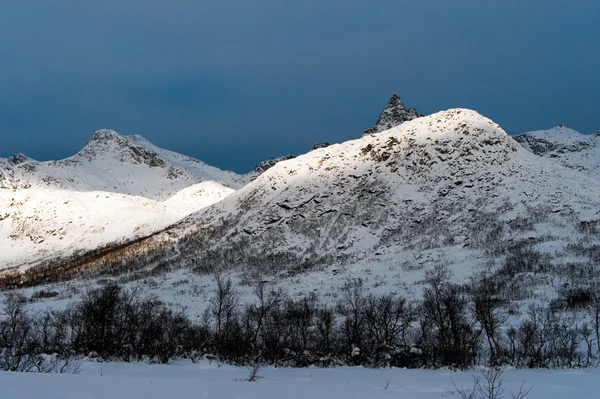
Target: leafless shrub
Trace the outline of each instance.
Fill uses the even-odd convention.
[[[505,388],[502,378],[503,373],[503,369],[490,369],[481,372],[481,376],[473,376],[473,385],[468,387],[462,386],[458,386],[453,379],[453,388],[447,389],[447,393],[451,395],[456,395],[463,399],[500,399],[504,398]],[[532,388],[533,387],[525,388],[525,382],[523,382],[517,394],[509,392],[511,399],[523,399],[528,395]]]

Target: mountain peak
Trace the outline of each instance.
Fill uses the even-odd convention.
[[[391,104],[391,106],[395,106],[405,108],[403,103],[401,100],[401,99],[397,93],[394,93],[390,99],[388,103],[388,108]]]
[[[466,109],[448,109],[431,115],[406,122],[398,130],[382,133],[381,139],[372,143],[373,150],[370,152],[378,158],[393,158],[403,159],[402,163],[414,164],[414,170],[421,169],[424,164],[426,172],[436,170],[442,175],[447,173],[449,165],[454,165],[460,169],[467,163],[502,164],[518,149],[518,145],[512,140],[500,126],[475,111]],[[396,150],[396,144],[405,150],[400,151]]]
[[[368,135],[378,133],[395,127],[403,123],[420,117],[415,108],[406,108],[398,94],[394,92],[378,119],[376,125],[366,130],[363,134]]]
[[[98,141],[103,141],[120,138],[121,136],[120,134],[115,131],[111,129],[101,129],[96,131],[95,131],[91,137],[88,141],[89,144],[89,142]]]
[[[152,167],[165,167],[166,163],[164,159],[160,158],[155,151],[146,148],[131,142],[125,137],[113,130],[109,129],[102,129],[95,132],[88,141],[84,148],[75,156],[90,161],[102,159],[137,164],[146,164]]]
[[[32,161],[33,159],[21,153],[16,153],[9,157],[7,160],[10,164],[15,166],[29,161]]]

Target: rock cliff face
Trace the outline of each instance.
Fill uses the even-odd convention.
[[[394,94],[390,99],[388,103],[380,115],[375,125],[364,132],[365,135],[375,134],[392,128],[400,125],[405,122],[415,119],[421,116],[417,112],[415,108],[406,108],[398,95],[399,94]]]

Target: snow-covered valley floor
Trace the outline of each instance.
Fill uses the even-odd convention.
[[[117,398],[142,399],[165,398],[171,399],[212,398],[258,398],[262,399],[281,398],[291,399],[298,398],[369,398],[422,399],[459,397],[448,394],[447,388],[451,388],[453,379],[457,385],[470,385],[476,372],[460,372],[393,369],[338,368],[322,369],[316,368],[294,369],[263,368],[258,373],[265,378],[255,382],[248,382],[248,369],[207,363],[194,364],[183,361],[168,365],[159,365],[85,362],[81,374],[45,374],[0,372],[0,398],[23,399],[43,398],[48,399]],[[502,377],[506,388],[504,398],[510,398],[509,391],[517,392],[525,380],[525,387],[533,387],[527,399],[558,399],[597,398],[600,385],[600,369],[550,371],[546,370],[506,370]]]

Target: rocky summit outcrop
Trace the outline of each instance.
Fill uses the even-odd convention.
[[[262,174],[263,173],[274,166],[278,163],[282,161],[293,159],[295,158],[295,156],[290,154],[288,155],[282,156],[263,161],[257,164],[254,169],[254,172],[258,174]]]
[[[8,158],[7,157],[7,162],[11,165],[15,166],[29,161],[32,161],[32,159],[21,153],[17,153],[15,154],[14,154]]]
[[[388,103],[380,115],[375,125],[364,132],[364,135],[370,135],[384,131],[400,125],[405,122],[415,119],[422,116],[415,108],[406,108],[398,94],[393,94]]]
[[[331,144],[328,142],[318,142],[313,145],[312,150],[316,150],[317,149],[329,147]]]
[[[263,161],[257,164],[252,172],[248,173],[252,177],[248,180],[251,181],[261,174],[265,172],[280,162],[296,158],[296,156],[291,154],[286,155],[278,157]],[[317,142],[312,146],[312,150],[329,147],[331,144],[327,142]]]
[[[155,152],[142,147],[131,142],[125,137],[110,129],[103,129],[95,132],[81,151],[73,157],[74,162],[84,159],[91,162],[107,159],[116,160],[123,163],[140,164],[144,164],[150,167],[165,167],[166,163],[164,159],[160,158]]]

